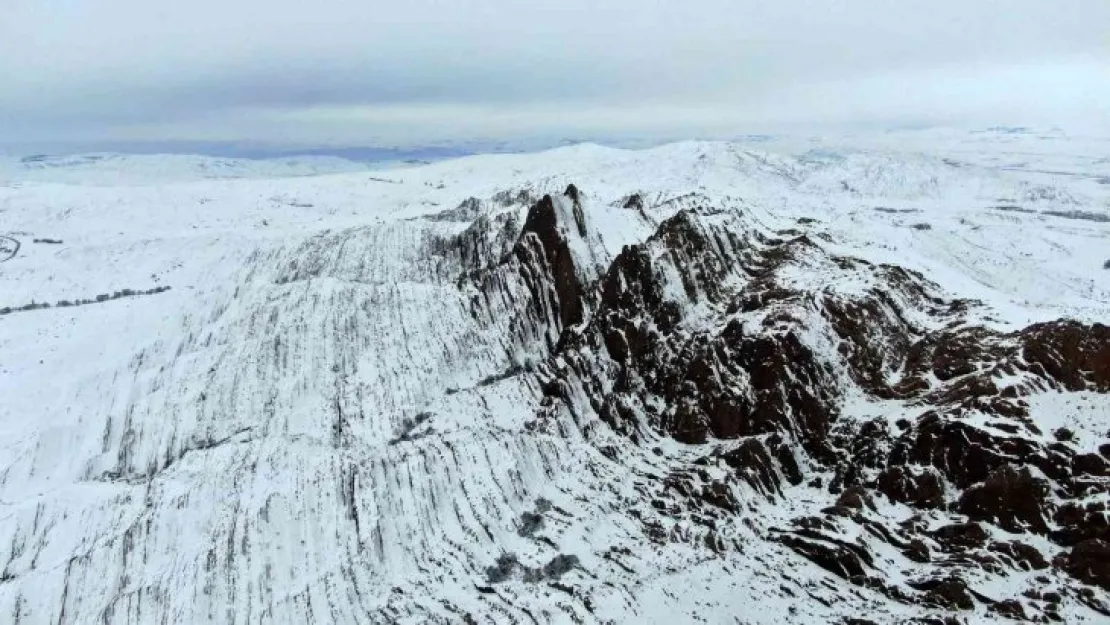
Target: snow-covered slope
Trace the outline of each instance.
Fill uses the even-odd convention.
[[[37,155],[18,158],[0,156],[0,184],[24,182],[60,182],[72,184],[113,186],[122,184],[145,185],[211,179],[267,178],[364,171],[368,168],[365,164],[337,157],[315,156],[263,159],[219,158],[195,155],[156,154],[146,155],[103,153],[66,156]]]
[[[1083,171],[1073,176],[996,163],[1008,144],[975,138],[959,163],[945,149],[775,144],[680,143],[637,152],[582,145],[529,155],[479,156],[408,169],[305,177],[201,180],[109,186],[30,176],[0,188],[0,587],[0,622],[467,623],[800,623],[955,618],[971,623],[1018,616],[1099,623],[1109,609],[1105,564],[1110,410],[1110,257],[1110,192],[1084,151],[1053,150],[1044,171]]]

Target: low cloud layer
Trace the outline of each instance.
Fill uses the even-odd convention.
[[[409,0],[390,4],[327,0],[199,0],[173,4],[140,0],[8,0],[0,5],[0,142],[28,145],[64,142],[155,141],[248,141],[290,145],[416,144],[442,140],[511,139],[544,136],[730,136],[797,125],[858,125],[1026,123],[1084,127],[1110,123],[1110,4],[1104,0],[974,0],[763,0],[514,2],[509,0]]]

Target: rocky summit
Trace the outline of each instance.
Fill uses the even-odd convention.
[[[636,152],[582,145],[533,155],[475,157],[410,168],[304,177],[209,179],[186,172],[148,185],[66,179],[0,187],[0,235],[8,242],[0,270],[0,621],[15,623],[866,623],[1110,622],[1110,272],[1103,267],[1110,243],[1110,187],[1098,182],[1081,141],[1050,158],[1073,176],[1045,175],[1046,165],[998,166],[1014,139],[977,136],[956,147],[948,141],[911,151],[889,136],[879,145],[682,143]]]

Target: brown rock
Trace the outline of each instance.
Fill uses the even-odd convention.
[[[644,206],[643,198],[640,194],[636,193],[628,196],[622,205],[623,208],[630,209],[642,210]]]
[[[1073,321],[1059,321],[1031,326],[1021,332],[1024,344],[1023,357],[1032,369],[1039,369],[1045,376],[1071,391],[1089,390],[1110,391],[1110,327],[1097,323],[1089,326]]]
[[[789,534],[778,537],[779,542],[828,571],[849,580],[866,576],[867,564],[861,549],[841,542],[834,542],[829,539],[808,538],[793,534]]]
[[[715,481],[702,487],[700,494],[700,499],[709,504],[727,511],[732,511],[737,509],[738,505],[732,493],[727,484]]]
[[[974,522],[945,525],[932,532],[932,537],[950,550],[964,550],[984,545],[989,536],[979,523]]]
[[[1049,484],[1044,480],[1035,476],[1027,467],[1015,468],[1008,465],[994,470],[983,483],[967,490],[959,499],[958,510],[972,519],[995,523],[1007,531],[1018,533],[1028,530],[1041,534],[1048,533],[1046,499],[1050,492]]]
[[[1082,582],[1098,586],[1105,590],[1110,591],[1110,543],[1099,539],[1091,539],[1078,544],[1068,552],[1058,555],[1053,562],[1055,566]]]
[[[1021,602],[1015,599],[1007,599],[996,603],[990,606],[989,610],[1001,616],[1016,620],[1028,620]]]
[[[915,538],[911,540],[909,545],[902,553],[910,560],[921,563],[926,563],[931,561],[931,554],[927,545],[923,540]]]
[[[836,501],[836,506],[859,510],[866,508],[874,510],[875,506],[866,490],[860,486],[851,486],[842,492]]]
[[[1017,568],[1024,570],[1039,570],[1047,568],[1049,564],[1042,554],[1035,548],[1027,544],[1017,541],[993,542],[989,547],[990,550],[1008,556]]]
[[[737,477],[745,482],[758,492],[768,496],[772,495],[781,494],[781,485],[777,463],[763,439],[753,437],[744,439],[737,447],[722,454],[721,459],[736,472]]]
[[[1099,501],[1092,501],[1085,504],[1073,502],[1066,502],[1057,509],[1054,519],[1059,528],[1050,534],[1050,538],[1061,545],[1072,546],[1084,541],[1097,538],[1105,541],[1110,542],[1110,517],[1107,513],[1106,503]]]
[[[1087,475],[1097,477],[1110,477],[1110,463],[1098,454],[1091,453],[1075,455],[1072,459],[1072,469],[1074,474],[1079,475]]]
[[[529,264],[531,260],[528,249],[528,238],[534,236],[541,247],[559,299],[559,309],[560,319],[563,327],[579,323],[583,318],[583,288],[579,280],[574,258],[562,229],[551,196],[545,196],[529,209],[521,234],[521,239],[514,251],[523,264]],[[578,222],[577,229],[582,230],[585,226]]]
[[[920,508],[933,509],[943,507],[945,502],[943,482],[939,472],[931,467],[908,466],[896,465],[888,468],[878,477],[877,489],[893,501]]]
[[[975,602],[964,581],[956,576],[946,578],[937,578],[914,582],[907,582],[910,587],[924,591],[923,601],[936,606],[951,609],[970,610],[975,608]]]

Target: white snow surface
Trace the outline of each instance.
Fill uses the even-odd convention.
[[[636,487],[662,470],[652,453],[617,472],[570,422],[553,432],[529,427],[542,395],[524,376],[483,383],[523,358],[506,328],[472,318],[455,268],[428,252],[428,240],[462,231],[470,221],[424,219],[476,196],[484,213],[502,211],[491,198],[501,191],[561,194],[569,182],[581,189],[591,236],[577,242],[602,270],[624,245],[648,238],[659,222],[690,203],[736,206],[768,229],[798,229],[832,252],[917,269],[951,295],[984,301],[984,322],[1006,330],[1061,317],[1107,322],[1110,313],[1110,160],[1091,157],[1109,144],[1068,138],[962,137],[914,135],[840,141],[733,143],[687,142],[634,152],[583,144],[534,154],[478,156],[404,169],[292,177],[272,170],[230,179],[197,179],[196,170],[220,171],[219,159],[146,157],[149,166],[84,181],[68,167],[0,173],[0,235],[20,243],[16,255],[0,263],[0,308],[90,298],[124,289],[169,291],[73,307],[18,311],[0,317],[0,623],[457,623],[816,623],[861,614],[883,623],[919,613],[865,589],[853,587],[759,535],[806,504],[804,489],[778,502],[751,502],[748,550],[719,554],[687,545],[659,546],[647,540],[628,510],[649,508]],[[557,585],[513,580],[486,590],[486,568],[507,551],[536,568],[561,552],[581,560]],[[1043,430],[1066,424],[1091,441],[1110,427],[1106,401],[1078,395]],[[537,539],[518,534],[518,523],[540,497],[553,504]],[[645,198],[643,214],[619,207],[632,192]],[[671,456],[684,446],[661,440]],[[819,272],[790,279],[820,282]]]

